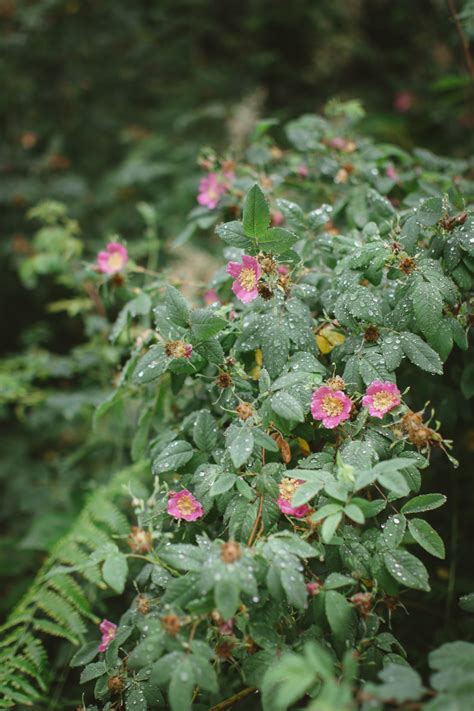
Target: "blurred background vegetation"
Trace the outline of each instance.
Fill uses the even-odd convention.
[[[0,195],[2,223],[0,292],[5,315],[1,338],[4,358],[0,373],[3,396],[0,407],[3,502],[1,510],[0,572],[10,581],[0,603],[3,614],[25,589],[45,552],[71,524],[86,493],[128,461],[119,436],[102,425],[90,430],[93,407],[110,391],[122,353],[108,342],[103,311],[82,309],[79,297],[95,297],[83,277],[74,282],[61,268],[62,253],[52,250],[48,263],[33,262],[41,223],[50,229],[39,238],[76,250],[74,239],[80,235],[83,260],[91,260],[107,238],[118,232],[138,261],[150,239],[160,246],[160,263],[197,258],[197,250],[213,253],[214,243],[208,232],[186,232],[186,216],[195,206],[200,169],[196,158],[204,144],[238,157],[258,118],[271,116],[281,121],[320,110],[331,97],[361,100],[367,112],[359,128],[378,139],[408,148],[418,145],[452,157],[471,157],[474,146],[474,85],[464,44],[474,37],[474,2],[435,0],[294,0],[291,4],[266,0],[171,0],[123,2],[100,0],[0,0],[3,51],[0,60],[2,129],[0,139]],[[457,438],[457,454],[466,464],[474,446],[472,430],[455,431],[449,396],[444,411],[447,435]],[[462,532],[467,536],[473,513],[453,505],[454,518],[437,522],[452,546],[459,546],[460,517],[468,516]],[[66,204],[67,213],[27,213],[45,198]],[[432,635],[436,604],[451,605],[434,586],[435,607],[426,611],[425,632]],[[455,479],[443,486],[447,465],[444,459],[437,474],[442,489],[456,502]],[[444,584],[451,571],[442,567],[435,574]],[[111,310],[120,308],[120,291],[111,297]],[[459,24],[453,18],[453,8],[459,12]]]

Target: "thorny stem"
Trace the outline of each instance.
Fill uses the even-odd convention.
[[[260,497],[259,505],[255,522],[247,543],[250,548],[254,540],[260,521],[262,513],[264,496],[262,494]]]
[[[465,62],[467,68],[471,78],[474,82],[474,62],[470,52],[470,43],[464,31],[455,6],[454,0],[447,0],[450,12],[455,24],[457,32],[461,41],[463,49]]]
[[[127,554],[127,557],[132,558],[140,559],[145,561],[150,564],[154,565],[158,565],[163,568],[170,572],[173,576],[177,577],[181,574],[179,572],[167,564],[158,557],[156,555],[153,559],[142,555],[130,553],[131,554]]]
[[[248,687],[244,689],[225,700],[214,706],[209,711],[224,711],[229,708],[230,708],[240,701],[256,691],[256,687]]]

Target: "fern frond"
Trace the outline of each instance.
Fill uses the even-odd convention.
[[[86,630],[85,620],[98,623],[81,582],[85,580],[94,589],[106,588],[99,567],[89,563],[89,553],[114,540],[113,535],[126,533],[128,529],[127,519],[113,501],[122,499],[124,485],[142,478],[149,473],[149,462],[140,462],[116,474],[108,485],[99,488],[93,493],[68,534],[55,544],[49,556],[27,592],[12,611],[0,631],[3,637],[0,641],[0,708],[11,708],[18,705],[37,707],[42,695],[48,692],[50,681],[50,665],[40,636],[45,635],[62,638],[74,645],[79,644]],[[73,567],[77,572],[72,572],[56,569],[62,565]]]

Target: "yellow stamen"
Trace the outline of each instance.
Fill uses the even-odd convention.
[[[279,485],[279,489],[280,495],[285,501],[291,502],[295,491],[299,488],[299,483],[296,479],[284,478]]]
[[[257,281],[255,271],[251,268],[244,268],[240,273],[239,280],[241,285],[244,290],[248,291],[252,291],[255,287]]]
[[[194,513],[195,509],[195,506],[189,496],[184,496],[177,501],[177,507],[181,514],[185,515]]]
[[[108,264],[110,268],[115,269],[119,269],[122,267],[123,263],[123,258],[121,254],[117,252],[113,252],[108,258]]]
[[[331,395],[327,395],[323,400],[321,406],[325,413],[330,417],[337,416],[341,414],[344,406],[341,400]]]
[[[387,391],[380,391],[373,396],[373,405],[375,409],[381,411],[392,406],[395,401],[395,399],[392,394]]]

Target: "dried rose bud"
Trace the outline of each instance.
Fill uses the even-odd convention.
[[[375,326],[370,326],[368,327],[367,327],[364,333],[364,338],[366,342],[373,343],[377,342],[380,336],[380,333],[379,329]]]
[[[166,615],[161,617],[161,621],[165,629],[168,634],[174,637],[178,634],[181,628],[181,624],[179,618],[175,614]]]
[[[151,606],[150,599],[145,595],[141,594],[137,596],[136,604],[136,608],[139,614],[146,615],[150,612]]]
[[[275,433],[271,435],[274,440],[279,448],[282,458],[284,463],[289,463],[291,460],[291,450],[289,444],[279,433]]]
[[[188,344],[181,340],[175,340],[173,341],[169,341],[165,343],[165,352],[168,357],[180,358],[184,358],[189,359],[192,355],[193,349],[191,344]]]
[[[151,533],[137,526],[133,526],[128,537],[128,544],[133,553],[148,553],[152,548],[152,537]]]
[[[220,558],[226,563],[233,563],[239,560],[242,556],[242,552],[241,547],[239,543],[235,541],[229,541],[222,544]]]
[[[330,378],[326,381],[326,385],[335,391],[344,391],[346,386],[345,382],[341,376],[335,376],[331,378]]]
[[[400,261],[399,268],[404,274],[409,275],[415,271],[416,267],[416,262],[413,258],[409,257],[405,257]]]
[[[221,372],[215,381],[217,386],[222,389],[224,389],[231,386],[233,381],[232,380],[231,376],[227,373],[225,372]]]
[[[271,254],[265,255],[261,253],[258,255],[257,259],[264,273],[270,275],[275,274],[277,270],[277,265]]]
[[[234,645],[232,642],[227,641],[223,641],[218,644],[215,649],[217,656],[223,659],[228,659],[232,657],[232,652]]]
[[[265,300],[270,300],[273,296],[273,292],[271,288],[267,285],[264,283],[260,282],[257,287],[258,291],[258,294]]]
[[[251,404],[247,402],[242,402],[237,406],[236,411],[238,415],[241,420],[245,421],[252,416],[254,412],[253,408]]]
[[[119,675],[115,675],[108,678],[107,686],[112,695],[117,695],[121,693],[124,687],[124,681]]]

